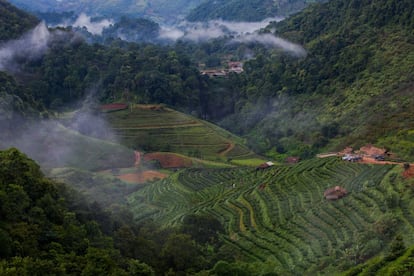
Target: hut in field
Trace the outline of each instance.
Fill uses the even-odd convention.
[[[300,162],[300,157],[294,156],[290,156],[286,158],[286,163],[291,164],[295,164],[299,162]]]
[[[348,191],[344,188],[339,186],[336,186],[325,190],[324,195],[325,199],[332,200],[337,200],[347,195]]]
[[[257,168],[256,166],[256,171],[259,170],[263,170],[271,167],[274,166],[274,163],[270,161],[260,164]]]

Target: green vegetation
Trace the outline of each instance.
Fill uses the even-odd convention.
[[[64,185],[45,178],[37,164],[16,149],[0,151],[0,275],[7,275],[162,275],[167,271],[178,274],[187,274],[209,269],[213,266],[215,259],[213,254],[219,244],[218,235],[222,230],[220,223],[211,216],[189,216],[185,221],[182,228],[173,229],[164,227],[160,229],[159,225],[149,222],[138,224],[133,223],[131,214],[121,206],[115,207],[116,216],[112,216],[96,203],[88,204],[80,194]],[[200,223],[205,227],[201,233],[196,227]]]
[[[414,10],[413,1],[380,0],[374,4],[370,1],[347,1],[337,0],[313,5],[307,9],[281,22],[270,24],[264,32],[271,32],[277,30],[275,34],[304,46],[308,55],[304,58],[289,57],[276,50],[263,50],[244,65],[245,74],[237,76],[230,82],[237,88],[226,92],[238,101],[234,101],[234,114],[227,114],[222,120],[218,120],[223,127],[248,138],[250,147],[257,152],[266,152],[270,155],[286,153],[308,157],[321,150],[337,150],[349,145],[357,146],[366,143],[376,143],[380,141],[393,140],[398,133],[406,133],[414,128],[412,113],[409,108],[414,105],[413,98],[409,95],[413,85],[414,43],[412,14]],[[414,160],[414,156],[394,143],[386,146],[399,154],[403,159]]]
[[[244,146],[241,139],[217,127],[190,116],[162,106],[138,105],[126,110],[108,113],[105,116],[121,143],[130,148],[148,151],[156,151],[173,152],[182,154],[200,159],[205,159],[215,161],[225,161],[229,158],[236,159],[242,159],[254,157],[254,153]]]
[[[90,199],[105,204],[105,211],[96,203],[89,204],[75,191],[44,177],[38,165],[15,149],[0,151],[0,274],[164,275],[169,274],[245,275],[294,274],[396,275],[412,273],[414,245],[414,181],[401,176],[403,169],[409,169],[411,165],[373,165],[345,162],[337,158],[312,159],[317,151],[340,149],[345,146],[376,143],[396,152],[404,160],[414,160],[413,90],[414,38],[413,0],[350,1],[333,0],[310,8],[280,23],[273,23],[262,33],[272,33],[304,45],[308,56],[300,58],[289,56],[279,49],[270,49],[253,43],[236,46],[224,39],[197,45],[181,42],[173,46],[160,46],[113,41],[109,46],[87,44],[71,33],[60,29],[54,31],[49,51],[42,57],[33,60],[17,59],[18,69],[12,76],[0,72],[1,148],[8,147],[7,141],[20,142],[22,150],[38,149],[30,154],[53,176],[78,188]],[[115,180],[110,174],[133,164],[133,148],[186,154],[195,167],[174,172],[167,178],[138,187]],[[94,96],[105,103],[124,102],[131,105],[128,109],[102,114],[112,126],[123,145],[91,137],[93,130],[86,128],[80,133],[47,119],[53,113],[44,109],[71,111],[79,106],[78,101]],[[252,55],[241,74],[233,74],[221,79],[209,79],[199,74],[196,64],[211,58],[211,64]],[[294,165],[279,165],[263,170],[252,168],[261,162],[249,149],[280,159],[290,155],[299,156],[306,160]],[[323,196],[324,190],[338,185],[343,187],[350,193],[339,201],[326,201]],[[239,138],[213,125],[171,109],[173,108],[216,122],[246,139]],[[13,21],[13,32],[20,33],[29,26]],[[76,116],[69,112],[60,120],[68,125]],[[38,117],[46,119],[39,124],[30,120]],[[103,169],[112,169],[110,173],[91,173]],[[1,7],[12,10],[3,0]],[[7,31],[5,39],[14,37]],[[37,131],[25,133],[31,128]]]
[[[95,43],[110,44],[117,40],[118,40],[121,36],[122,40],[133,42],[155,42],[159,35],[160,28],[158,24],[150,20],[141,18],[130,18],[123,16],[115,23],[103,29],[102,35],[94,35],[86,30],[79,28],[76,29],[76,31],[82,33],[85,37],[88,42]]]
[[[228,169],[189,169],[177,173],[173,176],[147,186],[130,196],[129,203],[138,221],[150,218],[165,225],[179,225],[187,214],[201,214],[213,216],[223,224],[226,233],[219,236],[226,246],[240,253],[232,256],[231,261],[253,261],[274,264],[273,271],[279,274],[295,274],[324,272],[331,273],[343,271],[374,257],[385,258],[380,268],[390,262],[387,253],[394,251],[394,238],[399,237],[407,247],[413,245],[414,214],[412,210],[413,189],[401,177],[402,168],[389,165],[368,165],[344,162],[336,158],[308,160],[293,166],[280,166],[257,172],[253,169],[240,168]],[[323,191],[338,184],[348,190],[348,196],[337,201],[328,201],[323,198]],[[405,251],[401,248],[396,257]]]
[[[233,0],[229,1],[224,0],[214,1],[207,0],[194,9],[186,16],[189,21],[206,21],[214,19],[219,19],[231,21],[260,21],[267,18],[273,18],[277,16],[286,16],[302,9],[309,3],[315,2],[316,1],[288,0],[290,1],[256,0]]]
[[[10,0],[17,6],[29,10],[40,12],[54,11],[64,13],[64,12],[73,11],[77,14],[84,12],[115,18],[119,18],[123,15],[127,15],[134,18],[141,17],[148,17],[158,20],[172,21],[183,17],[187,12],[202,2],[202,0],[178,0],[174,1],[164,0],[144,0],[132,1],[124,0],[112,1],[108,0],[98,1],[88,1],[80,2],[76,0],[58,1],[53,1],[41,0],[37,1],[21,0]]]
[[[15,39],[22,35],[25,32],[34,27],[40,22],[35,16],[28,14],[18,9],[5,0],[0,0],[0,41],[6,41],[11,39]]]

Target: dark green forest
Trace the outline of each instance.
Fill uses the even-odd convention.
[[[299,0],[279,1],[266,0],[266,1],[257,0],[245,1],[220,1],[206,1],[193,10],[186,16],[189,21],[206,21],[215,19],[219,19],[231,21],[260,21],[264,19],[278,16],[283,17],[298,11],[306,7],[309,3],[313,3],[314,1]]]
[[[0,15],[1,13],[0,22],[0,41],[3,41],[19,37],[23,32],[27,31],[32,28],[35,24],[40,21],[34,16],[20,10],[15,7],[5,0],[0,0]]]

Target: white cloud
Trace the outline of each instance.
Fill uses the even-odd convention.
[[[15,40],[7,41],[4,45],[0,46],[0,70],[4,70],[8,69],[13,66],[14,60],[21,57],[25,58],[32,59],[44,54],[48,48],[48,44],[51,38],[51,35],[46,26],[44,22],[43,22],[38,25],[32,30],[25,34],[20,38]]]
[[[91,21],[91,17],[86,15],[85,13],[81,13],[76,20],[72,25],[74,27],[78,27],[83,28],[83,27],[87,28],[88,32],[89,32],[95,35],[101,35],[104,28],[108,27],[112,24],[114,24],[113,20],[104,19],[100,21],[94,22]]]
[[[241,36],[232,40],[235,42],[254,42],[262,44],[271,47],[280,48],[290,53],[301,57],[306,56],[306,50],[300,45],[290,42],[287,40],[275,36],[271,34],[260,34],[254,33],[256,34],[249,34]]]
[[[265,27],[272,21],[279,21],[283,18],[271,18],[258,22],[232,22],[220,20],[214,20],[206,22],[189,22],[185,21],[176,26],[172,27],[171,26],[167,27],[165,26],[161,27],[160,38],[171,40],[183,39],[198,42],[216,38],[223,37],[227,35],[238,36],[252,33]]]
[[[161,27],[159,37],[165,39],[175,41],[183,37],[185,33],[181,30],[177,28],[171,27]]]
[[[298,56],[305,56],[306,52],[303,47],[271,34],[259,34],[258,30],[262,29],[267,26],[270,22],[283,20],[280,18],[270,18],[259,22],[231,22],[220,20],[214,20],[207,22],[183,22],[179,25],[175,27],[161,27],[160,38],[175,41],[179,39],[188,40],[196,42],[200,42],[216,38],[228,36],[234,37],[231,42],[247,43],[252,42],[259,43],[271,47],[279,48],[292,54]]]

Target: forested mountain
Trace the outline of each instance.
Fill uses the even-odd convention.
[[[219,0],[213,1],[207,0],[194,9],[188,14],[187,19],[190,21],[206,21],[214,19],[219,19],[231,21],[260,21],[266,18],[279,17],[284,17],[299,11],[305,7],[310,3],[317,2],[314,0],[287,0],[289,1],[280,0],[276,1],[272,0],[233,0],[229,1],[223,0]]]
[[[27,31],[35,26],[39,21],[37,18],[20,10],[13,6],[6,0],[0,0],[0,15],[1,13],[0,22],[0,41],[4,41],[15,38],[19,37],[23,32]]]
[[[413,18],[414,5],[412,1],[343,1],[339,0],[313,6],[301,13],[279,23],[274,23],[267,28],[267,33],[275,29],[278,36],[303,44],[307,51],[306,58],[296,58],[265,51],[244,65],[245,75],[234,76],[234,89],[229,92],[235,100],[236,112],[222,121],[222,125],[236,132],[251,137],[251,146],[260,151],[270,149],[274,152],[302,153],[303,156],[310,155],[321,149],[332,149],[369,142],[378,143],[400,153],[406,158],[414,159],[414,152],[402,145],[412,140],[413,118],[410,109],[413,104],[412,94],[414,77]]]
[[[91,33],[87,28],[83,27],[71,27],[73,31],[81,33],[88,43],[97,43],[104,44],[108,45],[115,41],[120,40],[130,42],[134,42],[141,43],[148,42],[159,43],[160,26],[156,23],[150,20],[141,18],[129,18],[124,16],[112,24],[111,24],[106,27],[102,28],[102,33],[96,34]]]
[[[219,123],[226,128],[247,138],[252,148],[258,152],[281,158],[286,155],[312,156],[319,151],[337,149],[349,145],[356,146],[360,143],[378,143],[399,153],[402,158],[413,159],[413,153],[403,144],[410,141],[411,117],[409,110],[413,98],[408,96],[412,90],[413,71],[413,21],[412,17],[413,5],[410,1],[382,1],[372,4],[369,0],[358,3],[335,0],[322,4],[316,4],[284,21],[270,25],[263,33],[270,34],[275,29],[275,35],[302,44],[306,49],[308,56],[297,58],[275,48],[263,47],[256,43],[228,43],[232,38],[218,39],[200,44],[186,43],[181,42],[168,47],[145,44],[130,44],[116,41],[110,46],[88,45],[72,34],[72,38],[55,39],[46,55],[35,61],[22,63],[25,71],[31,73],[25,76],[25,85],[35,99],[49,108],[56,109],[71,101],[85,97],[89,88],[99,86],[99,96],[104,102],[128,98],[139,103],[164,103]],[[228,78],[215,80],[200,76],[195,64],[204,62],[221,65],[220,59],[230,55],[240,60],[247,56],[255,56],[244,64],[244,74],[231,74]]]
[[[154,1],[142,0],[137,1],[121,0],[112,1],[104,0],[73,0],[65,1],[45,0],[41,1],[21,0],[11,0],[10,2],[23,9],[35,12],[68,12],[72,11],[78,14],[83,12],[88,14],[106,16],[106,17],[119,18],[122,16],[139,17],[145,16],[160,21],[168,21],[173,22],[178,19],[183,17],[188,11],[200,4],[202,0],[179,0],[175,1],[163,0],[152,0]]]

